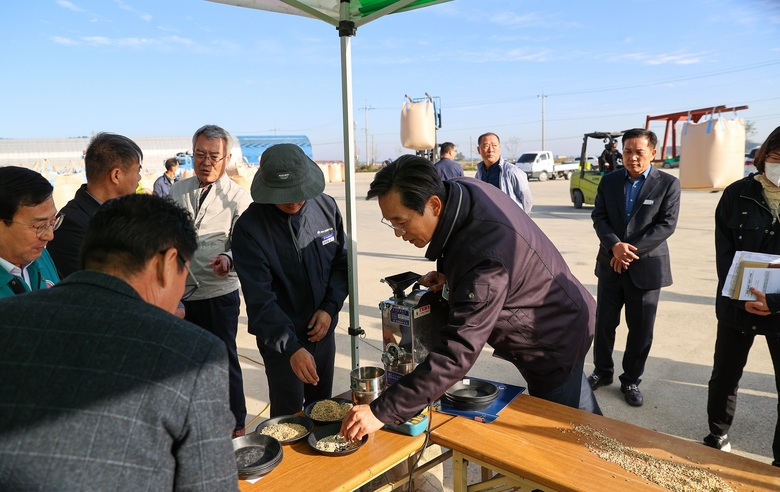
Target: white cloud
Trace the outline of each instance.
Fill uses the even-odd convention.
[[[672,54],[666,53],[656,54],[652,54],[641,52],[636,53],[629,53],[617,56],[616,59],[620,61],[632,61],[652,66],[661,65],[688,65],[702,63],[701,53],[682,53]]]
[[[70,38],[63,37],[57,36],[52,36],[50,39],[56,44],[62,45],[65,46],[72,46],[78,44],[78,42]]]
[[[140,12],[131,6],[127,4],[121,0],[115,0],[115,2],[119,8],[126,11],[136,15],[142,20],[146,22],[151,22],[153,18],[151,14]]]
[[[57,4],[62,7],[73,11],[78,12],[82,11],[84,10],[80,8],[75,5],[71,2],[66,0],[57,0]]]

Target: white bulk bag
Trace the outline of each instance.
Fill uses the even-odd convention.
[[[436,144],[436,135],[435,112],[433,102],[429,100],[413,103],[408,101],[403,104],[401,114],[401,143],[404,148],[415,150],[426,150],[434,148]]]
[[[730,120],[723,118],[712,118],[698,123],[686,122],[683,128],[681,142],[679,179],[682,189],[722,189],[744,176],[744,153],[746,137],[744,121],[741,117]]]

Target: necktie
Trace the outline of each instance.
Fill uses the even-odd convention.
[[[198,205],[198,209],[201,207],[206,197],[210,190],[212,185],[210,184],[208,185],[202,189],[200,196]]]

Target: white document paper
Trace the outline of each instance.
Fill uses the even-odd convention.
[[[739,300],[753,301],[757,298],[750,290],[751,287],[756,289],[764,293],[780,293],[780,268],[745,268],[740,289]]]
[[[737,280],[741,263],[745,261],[766,262],[764,263],[780,264],[780,255],[766,254],[747,251],[737,251],[734,256],[733,260],[723,286],[722,295],[728,297],[732,297],[738,287]]]

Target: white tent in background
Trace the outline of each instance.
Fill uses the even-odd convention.
[[[349,304],[352,368],[358,367],[359,359],[359,348],[357,336],[362,333],[359,322],[359,305],[357,287],[357,237],[355,225],[355,196],[354,183],[355,175],[352,90],[351,37],[356,34],[357,28],[386,15],[446,2],[451,0],[208,0],[214,2],[261,10],[309,17],[319,19],[336,27],[339,33],[341,49],[343,128],[344,146],[346,201],[346,218],[348,242],[349,284]]]

